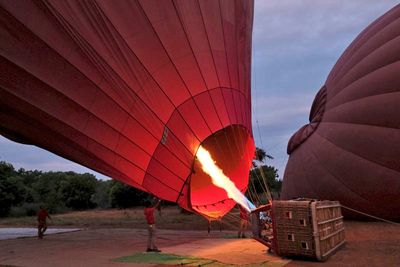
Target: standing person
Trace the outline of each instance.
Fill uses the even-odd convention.
[[[51,221],[51,218],[49,214],[46,209],[42,206],[40,206],[40,208],[37,214],[38,226],[38,239],[43,239],[44,233],[47,229],[47,225],[46,220],[48,217]]]
[[[248,226],[249,222],[249,216],[248,211],[241,206],[239,204],[240,218],[240,227],[238,233],[238,238],[245,238],[245,232]]]
[[[154,212],[160,204],[161,200],[157,200],[159,201],[154,205],[152,205],[150,201],[146,201],[145,203],[145,207],[144,212],[148,226],[148,237],[147,248],[147,252],[161,252],[161,250],[159,250],[155,244],[156,232],[155,223]]]

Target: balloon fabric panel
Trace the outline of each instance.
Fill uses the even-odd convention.
[[[0,97],[0,133],[13,140],[38,146],[111,177],[210,218],[220,218],[234,206],[234,202],[208,180],[204,191],[197,191],[196,182],[192,184],[197,148],[203,143],[208,144],[217,162],[224,162],[224,166],[241,191],[245,191],[254,148],[251,125],[251,99],[250,86],[251,38],[254,1],[137,1],[133,0],[123,1],[12,1],[0,0]],[[226,159],[234,162],[231,169]],[[211,195],[217,203],[209,202]]]

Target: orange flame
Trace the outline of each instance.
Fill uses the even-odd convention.
[[[229,198],[231,198],[234,200],[249,212],[256,207],[242,194],[242,193],[229,178],[223,172],[216,164],[216,163],[212,158],[209,152],[204,148],[201,145],[198,150],[196,155],[198,159],[202,166],[202,170],[210,176],[213,184],[223,189],[227,192]]]

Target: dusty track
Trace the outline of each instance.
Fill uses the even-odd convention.
[[[44,240],[38,240],[34,238],[25,238],[0,241],[0,265],[26,266],[145,266],[142,264],[138,265],[132,264],[111,262],[112,259],[143,251],[146,246],[146,231],[141,229],[89,229],[78,232],[46,236]],[[347,243],[345,247],[334,255],[325,263],[302,261],[291,261],[287,266],[336,266],[400,266],[400,227],[389,225],[385,223],[365,222],[346,222],[346,233]],[[218,239],[219,251],[223,251],[225,255],[229,248],[221,250],[221,241],[226,240],[228,245],[230,239],[219,239],[225,235],[234,232],[213,232],[209,238],[205,231],[190,231],[166,230],[160,229],[158,243],[160,248],[168,251],[181,244],[191,244],[199,241],[206,242],[210,240],[208,249],[212,249],[214,239]],[[245,250],[241,254],[242,259],[248,257],[250,262],[255,255]],[[250,244],[248,240],[243,245]],[[261,249],[259,253],[265,253]]]

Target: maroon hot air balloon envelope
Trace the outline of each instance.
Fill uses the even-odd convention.
[[[282,198],[287,199],[303,197],[338,200],[344,205],[369,214],[387,219],[400,220],[400,74],[400,5],[397,5],[370,25],[353,41],[340,58],[329,75],[325,84],[315,98],[310,115],[310,124],[303,127],[290,139],[288,146],[289,159],[284,176]],[[362,217],[361,215],[344,211],[346,215]]]
[[[137,1],[57,1],[15,1],[1,0],[0,8],[0,133],[13,140],[38,146],[111,177],[167,200],[177,202],[184,208],[196,211],[210,218],[220,218],[235,205],[225,193],[203,177],[195,162],[195,154],[201,143],[211,151],[215,160],[230,176],[240,190],[245,192],[254,151],[251,123],[251,102],[250,85],[251,43],[254,1],[157,1],[153,0]]]

